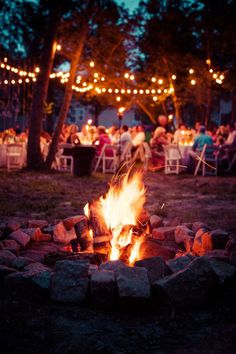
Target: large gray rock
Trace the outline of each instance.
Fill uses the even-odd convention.
[[[107,270],[116,272],[118,270],[122,268],[126,268],[127,267],[124,262],[123,262],[120,260],[116,260],[112,261],[109,261],[101,263],[99,267],[99,270]]]
[[[203,255],[206,253],[215,249],[224,249],[229,239],[229,235],[228,232],[219,229],[206,232],[204,232],[204,229],[200,229],[195,236],[193,247],[193,252],[198,255]]]
[[[90,287],[91,299],[93,305],[98,308],[108,309],[114,306],[115,301],[116,289],[116,281],[115,274],[113,271],[105,270],[100,270],[91,275]]]
[[[121,305],[126,305],[142,301],[147,301],[150,297],[150,285],[148,277],[148,273],[147,269],[139,267],[128,267],[124,268],[120,268],[116,273],[118,292]]]
[[[34,262],[35,261],[30,258],[20,256],[16,258],[15,258],[12,263],[12,267],[15,268],[19,270],[23,270],[25,266],[26,266]]]
[[[56,242],[64,244],[69,244],[71,240],[75,239],[77,238],[76,233],[74,227],[70,228],[72,229],[67,229],[64,224],[63,222],[59,222],[58,224],[54,226],[53,231],[53,238],[54,242]]]
[[[21,272],[12,273],[5,278],[5,283],[8,289],[14,292],[20,293],[26,296],[33,290],[49,290],[52,275],[52,271],[48,268],[42,265],[40,268],[39,264],[38,267],[31,268]]]
[[[211,261],[210,259],[210,264],[217,277],[218,283],[221,285],[233,279],[235,275],[236,268],[232,265],[222,262],[212,259]]]
[[[11,252],[15,254],[16,255],[18,255],[20,250],[20,246],[15,240],[9,239],[5,239],[0,242],[1,246],[2,246],[1,249],[10,251]]]
[[[9,235],[9,239],[10,238],[14,240],[19,243],[22,247],[24,247],[28,244],[30,240],[30,236],[21,230],[20,229],[18,230],[13,232]]]
[[[177,272],[183,269],[193,260],[193,256],[189,255],[185,255],[174,259],[168,260],[166,263],[169,268],[170,268],[173,273]]]
[[[4,266],[12,267],[12,263],[16,257],[13,253],[7,250],[0,250],[0,265],[6,265]]]
[[[153,238],[161,241],[165,240],[169,240],[173,241],[175,238],[175,227],[160,227],[153,229],[152,234]]]
[[[148,272],[148,276],[150,283],[152,283],[172,273],[170,269],[165,263],[161,257],[150,257],[152,258],[147,258],[142,260],[136,261],[134,264],[135,267],[141,267],[146,268]]]
[[[200,257],[195,259],[185,268],[172,275],[166,277],[154,283],[153,287],[157,296],[163,296],[167,298],[174,306],[185,307],[192,307],[200,305],[205,302],[208,292],[216,285],[217,281],[215,273],[212,269],[210,263],[206,257]]]
[[[150,218],[150,224],[152,229],[157,228],[161,226],[163,226],[163,218],[157,215],[152,215]]]
[[[178,243],[184,243],[185,239],[188,237],[194,237],[194,232],[187,227],[182,225],[180,225],[175,228],[175,242]]]
[[[64,260],[56,262],[54,274],[52,281],[51,290],[51,298],[56,301],[62,302],[66,302],[77,303],[82,302],[85,298],[87,293],[89,281],[88,279],[89,263],[88,261],[76,261]]]
[[[152,239],[148,239],[143,242],[140,247],[140,257],[138,258],[142,259],[159,256],[160,257],[162,257],[164,261],[174,258],[176,253],[174,249],[167,247],[161,246],[158,242],[157,240]]]

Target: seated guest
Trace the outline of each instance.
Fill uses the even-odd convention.
[[[169,143],[165,136],[166,131],[165,128],[161,127],[157,127],[154,132],[153,138],[151,139],[150,143],[152,155],[152,159],[153,167],[156,168],[164,168],[165,160],[164,148],[163,147],[164,145],[168,145]]]
[[[107,144],[111,144],[111,141],[106,131],[106,128],[103,126],[99,126],[97,130],[98,134],[98,136],[94,142],[92,143],[96,144],[96,142],[98,142],[97,149],[97,154],[100,155],[104,145]],[[106,156],[112,156],[112,151],[107,150],[106,152]]]
[[[183,140],[185,133],[187,129],[184,123],[180,123],[179,128],[175,131],[173,139],[174,141],[174,143],[179,143]]]
[[[206,144],[211,146],[213,145],[213,141],[212,137],[206,134],[206,130],[205,126],[200,126],[199,133],[199,135],[195,136],[193,145],[192,150],[194,151],[199,150],[197,151],[202,151],[204,145]]]
[[[78,135],[77,137],[78,131],[78,126],[76,125],[70,125],[69,128],[69,136],[67,138],[66,143],[72,144],[80,142],[78,140]]]
[[[109,137],[111,141],[112,144],[115,144],[117,141],[117,128],[114,126],[112,126],[108,129],[109,133]]]
[[[138,126],[137,130],[137,134],[135,136],[132,140],[133,147],[137,149],[145,140],[145,136],[144,127],[140,126]]]
[[[228,135],[224,145],[226,145],[228,147],[236,147],[236,130],[233,123],[229,123],[228,125],[227,123],[226,129],[228,133]]]
[[[123,125],[121,129],[121,135],[119,140],[117,141],[120,142],[121,146],[121,151],[123,151],[127,143],[132,143],[132,139],[130,133],[129,134],[129,129],[127,125]]]

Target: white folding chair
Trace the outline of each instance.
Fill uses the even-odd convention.
[[[118,153],[117,155],[118,150],[117,146],[109,144],[104,144],[104,145],[99,156],[97,156],[97,161],[95,166],[94,171],[97,171],[99,167],[100,165],[102,169],[102,173],[114,173],[117,171],[118,167]]]
[[[224,157],[220,158],[219,155],[219,148],[216,146],[210,146],[206,144],[203,147],[201,154],[197,157],[198,161],[195,169],[194,176],[196,176],[201,166],[202,168],[202,176],[211,175],[217,176],[218,174],[218,169],[219,163],[220,161],[225,159]]]
[[[132,143],[126,143],[126,144],[121,155],[120,161],[122,162],[120,163],[124,163],[128,166],[130,166],[132,163],[132,155],[131,153]]]
[[[144,167],[145,172],[146,171],[148,170],[149,162],[152,157],[152,155],[150,147],[148,143],[146,142],[145,142],[141,145],[143,145],[144,157],[143,163]]]
[[[24,154],[23,145],[20,143],[14,143],[12,144],[7,144],[6,154],[7,164],[7,170],[9,171],[12,169],[20,169],[23,167],[24,163]]]
[[[180,172],[180,165],[182,156],[178,145],[176,144],[171,144],[163,146],[165,155],[165,171],[164,169],[165,174],[179,174]]]
[[[69,172],[73,173],[73,169],[74,161],[73,156],[69,155],[64,155],[64,149],[71,149],[75,146],[72,144],[68,144],[64,143],[66,144],[60,144],[58,147],[58,151],[56,155],[56,168],[58,171],[65,172]]]

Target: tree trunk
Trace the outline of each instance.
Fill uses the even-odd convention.
[[[53,135],[52,143],[51,143],[48,155],[46,161],[46,165],[48,169],[50,169],[55,157],[57,151],[59,139],[65,121],[68,113],[71,101],[73,94],[72,86],[74,83],[77,71],[77,67],[80,60],[84,45],[87,35],[89,27],[89,20],[92,8],[93,0],[89,0],[88,3],[86,14],[84,14],[84,20],[82,24],[81,32],[80,37],[80,41],[77,49],[71,60],[70,73],[69,79],[66,85],[65,92],[61,109],[59,115],[55,131]]]
[[[27,159],[27,167],[31,169],[39,169],[43,168],[43,160],[40,147],[40,137],[42,129],[42,123],[44,115],[44,103],[46,102],[49,83],[50,78],[50,74],[52,69],[56,48],[56,43],[55,41],[58,23],[60,19],[60,1],[59,6],[55,4],[52,8],[49,18],[48,23],[48,27],[45,34],[44,45],[42,51],[42,56],[40,62],[40,71],[34,89],[31,112],[29,122],[29,134],[28,138]]]

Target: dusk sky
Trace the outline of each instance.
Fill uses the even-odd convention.
[[[120,4],[124,3],[126,7],[130,9],[132,11],[136,9],[140,1],[141,0],[116,0],[117,3]]]

